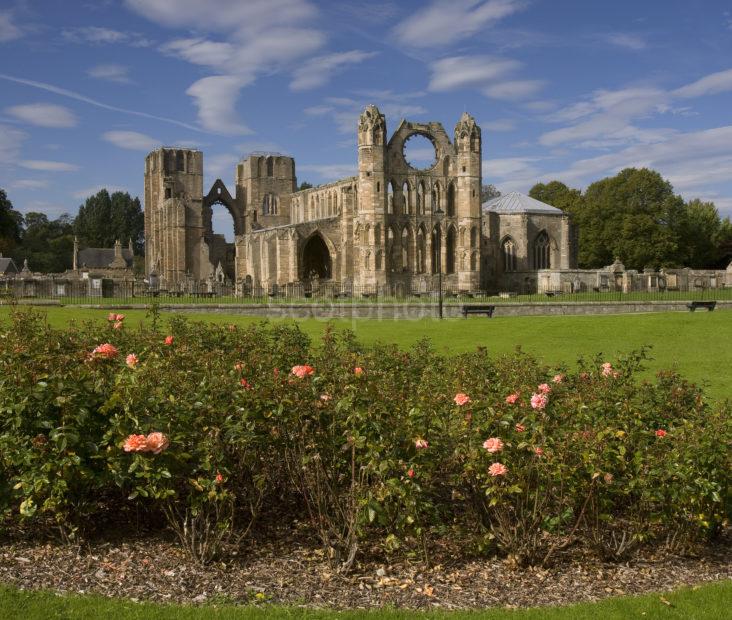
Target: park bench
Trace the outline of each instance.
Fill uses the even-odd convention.
[[[462,305],[462,314],[465,319],[470,314],[485,314],[488,318],[492,318],[495,309],[495,305]]]
[[[693,313],[697,308],[705,308],[709,311],[713,311],[716,306],[716,301],[693,301],[687,304],[687,308]]]
[[[562,294],[561,291],[546,291],[545,294],[548,297],[552,297],[557,296]]]

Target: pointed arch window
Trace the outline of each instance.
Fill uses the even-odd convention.
[[[446,260],[445,273],[450,274],[455,273],[456,259],[456,232],[454,227],[450,227],[447,232],[446,243]]]
[[[550,269],[550,240],[546,231],[542,230],[537,236],[535,241],[533,250],[534,264],[535,269]]]
[[[509,237],[502,242],[501,250],[504,272],[512,272],[516,270],[516,247],[514,241]]]
[[[447,190],[447,206],[446,210],[447,216],[451,217],[455,215],[455,188],[453,183],[450,183]]]

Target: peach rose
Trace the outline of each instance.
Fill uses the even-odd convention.
[[[509,469],[504,465],[498,462],[494,462],[496,463],[491,464],[488,469],[488,473],[493,477],[497,477],[506,475]]]
[[[124,444],[123,448],[125,452],[143,452],[147,450],[147,441],[145,435],[137,434],[132,434],[127,437]]]
[[[429,447],[429,442],[423,439],[419,438],[415,440],[415,448],[418,449],[425,449]]]
[[[364,373],[364,369],[361,367],[355,367],[354,370],[354,374],[358,377],[362,376]]]
[[[526,428],[523,424],[519,423],[518,422],[515,426],[515,430],[520,433],[521,433],[525,432]]]
[[[415,474],[415,472],[413,468],[409,468],[407,472],[407,476],[410,478],[414,478]]]
[[[668,432],[663,429],[659,429],[655,431],[655,435],[660,438],[666,437],[667,433]]]
[[[218,485],[220,485],[223,481],[224,480],[223,475],[219,472],[217,470],[217,473],[215,477],[215,483]]]
[[[123,326],[123,322],[119,321],[113,324],[113,329],[118,330],[122,328]]]
[[[92,356],[105,358],[108,359],[112,359],[118,355],[118,349],[109,343],[105,343],[98,346],[92,351]]]
[[[164,341],[164,344],[168,346],[172,345],[174,341],[174,337],[171,335],[167,335]]]
[[[240,384],[243,388],[247,390],[251,390],[252,389],[252,385],[245,378],[241,378],[240,383]]]
[[[116,313],[110,313],[107,318],[107,319],[109,322],[113,322],[117,320],[116,317],[117,317]]]
[[[546,383],[544,383],[539,385],[537,389],[539,393],[545,394],[549,394],[552,390],[552,388]]]
[[[557,383],[561,383],[563,382],[565,377],[564,376],[563,374],[557,374],[552,378],[552,382]]]
[[[315,371],[313,367],[308,365],[296,365],[291,369],[291,374],[299,378],[304,378],[313,375]]]
[[[492,437],[484,441],[483,446],[489,453],[495,453],[499,452],[503,449],[504,445],[501,439],[496,437]]]
[[[239,372],[241,372],[242,371],[244,367],[243,363],[239,362],[238,362],[234,365],[234,369]]]
[[[155,454],[159,454],[169,446],[169,440],[162,432],[151,432],[146,439],[147,450]]]
[[[138,365],[139,361],[139,359],[137,355],[133,353],[131,353],[126,356],[126,365],[130,368],[134,368]]]
[[[327,393],[324,393],[320,395],[320,400],[323,402],[328,402],[332,399],[331,395]]]
[[[548,397],[543,393],[533,393],[531,400],[531,404],[532,408],[542,410],[545,408],[548,402]]]
[[[115,321],[117,322],[121,322],[125,319],[125,315],[121,314],[116,314],[115,317]]]
[[[515,404],[518,400],[520,396],[520,392],[516,392],[509,395],[505,398],[505,402],[508,404]]]
[[[537,457],[538,455],[539,457],[543,456],[544,452],[542,448],[541,447],[537,447],[533,450]]]
[[[454,402],[459,406],[463,406],[471,402],[470,398],[467,394],[463,393],[457,393],[454,398]]]

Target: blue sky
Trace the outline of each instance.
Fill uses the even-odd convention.
[[[296,157],[298,180],[317,184],[352,174],[356,164],[355,125],[361,107],[375,102],[386,115],[389,132],[403,119],[442,122],[450,135],[462,111],[471,112],[483,129],[484,180],[504,191],[527,191],[536,182],[557,178],[577,188],[629,166],[650,166],[660,171],[685,198],[713,199],[724,216],[732,212],[732,1],[633,0],[431,0],[427,2],[275,0],[1,0],[0,5],[0,181],[18,210],[74,214],[84,198],[102,186],[142,196],[144,154],[161,144],[201,148],[208,185],[220,176],[231,189],[236,161],[252,150],[274,150]],[[223,232],[232,227],[224,211],[216,213],[216,228]]]

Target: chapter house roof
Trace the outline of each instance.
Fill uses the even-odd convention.
[[[562,215],[562,211],[548,204],[535,199],[527,195],[517,192],[512,192],[492,199],[487,201],[482,204],[482,212],[489,211],[506,214],[530,213]]]

